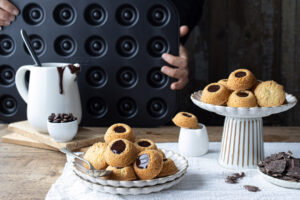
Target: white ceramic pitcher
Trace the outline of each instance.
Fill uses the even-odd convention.
[[[77,74],[68,67],[69,63],[43,63],[41,68],[30,64],[19,68],[16,74],[16,86],[21,96],[27,104],[27,118],[30,124],[38,131],[43,132],[47,132],[47,124],[48,116],[52,113],[71,113],[78,118],[78,123],[80,123],[82,114],[80,96],[77,81]],[[30,71],[29,87],[27,89],[25,81],[25,72]],[[58,71],[62,66],[64,69],[61,77]]]

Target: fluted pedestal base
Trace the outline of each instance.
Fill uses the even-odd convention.
[[[264,146],[263,139],[262,122],[262,118],[244,118],[226,117],[224,123],[221,150],[219,157],[219,164],[226,168],[232,169],[236,169],[255,168],[258,162],[264,159]]]

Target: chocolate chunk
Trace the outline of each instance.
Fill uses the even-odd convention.
[[[258,187],[250,185],[244,185],[243,187],[249,191],[252,192],[256,192],[261,190],[258,188]]]
[[[118,126],[114,128],[114,131],[118,133],[123,133],[127,130],[122,126]]]
[[[121,140],[117,140],[119,141],[116,141],[112,144],[111,149],[114,154],[121,154],[126,148],[126,144]]]
[[[141,155],[137,158],[136,163],[137,167],[141,169],[146,169],[148,166],[149,162],[149,158],[148,154],[143,154]]]
[[[227,176],[225,180],[226,184],[227,183],[233,184],[238,183],[238,179],[245,177],[245,173],[243,172],[239,173],[234,173],[230,176]]]
[[[189,114],[185,113],[181,114],[187,117],[193,117]]]
[[[208,87],[208,91],[211,92],[215,92],[219,90],[220,88],[220,86],[218,85],[212,85]]]
[[[238,91],[237,96],[241,97],[245,97],[249,96],[249,94],[245,92],[239,92]]]
[[[299,179],[300,179],[300,168],[298,167],[293,167],[295,168],[290,168],[287,173],[286,175],[292,177]]]
[[[286,160],[274,160],[276,161],[271,161],[266,167],[267,174],[268,173],[280,173],[280,174],[284,172],[285,168],[286,168],[287,162]]]
[[[147,141],[141,141],[137,143],[139,144],[138,145],[142,147],[149,147],[151,144]]]
[[[241,71],[236,73],[235,72],[235,76],[239,78],[243,77],[247,75],[246,72]]]
[[[163,162],[165,162],[169,159],[165,158],[164,157]]]

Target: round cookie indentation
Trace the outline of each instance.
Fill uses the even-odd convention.
[[[208,87],[208,91],[211,92],[217,92],[220,88],[220,86],[218,85],[212,85]]]
[[[241,71],[236,73],[235,72],[235,76],[238,78],[244,77],[248,74],[245,72]]]
[[[126,144],[121,140],[117,140],[119,141],[114,142],[111,147],[112,152],[115,154],[121,154],[126,148]]]
[[[136,163],[137,167],[141,169],[146,169],[148,166],[149,162],[149,158],[148,154],[143,154],[141,155],[137,158]]]
[[[192,116],[186,113],[181,114],[186,117],[190,117],[188,118],[192,117]]]
[[[149,147],[151,144],[147,141],[141,141],[137,143],[139,144],[138,145],[142,147]]]
[[[237,96],[241,97],[245,97],[249,96],[249,94],[245,92],[239,92],[238,91]]]
[[[123,133],[127,130],[122,126],[118,126],[114,128],[114,131],[117,133]]]

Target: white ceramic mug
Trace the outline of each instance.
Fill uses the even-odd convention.
[[[179,137],[178,146],[180,153],[186,156],[190,157],[194,157],[201,156],[207,153],[209,144],[208,136],[206,127],[202,124],[199,124],[199,128],[197,129],[193,129],[181,128]]]
[[[61,67],[68,66],[68,63],[43,63],[41,68],[30,64],[19,68],[16,74],[16,86],[21,96],[27,104],[27,117],[30,124],[38,131],[43,132],[47,132],[47,124],[48,116],[52,113],[72,113],[76,117],[80,124],[82,114],[80,96],[77,81],[77,74],[71,72],[70,68],[66,67],[62,74],[63,75],[61,80],[57,67]],[[30,71],[29,87],[27,88],[25,82],[25,72]],[[60,80],[62,84],[63,93],[61,93]]]

